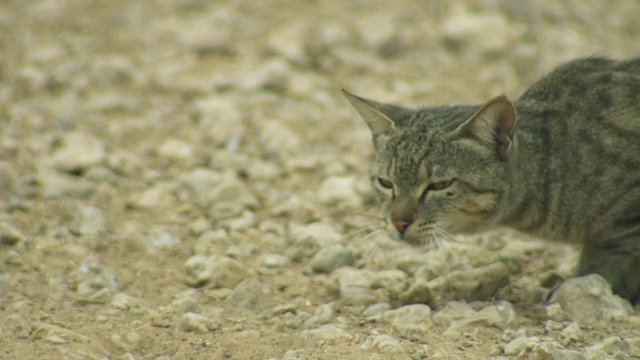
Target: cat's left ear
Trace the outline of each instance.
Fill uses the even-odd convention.
[[[504,161],[509,160],[509,150],[514,142],[516,117],[517,117],[515,108],[512,103],[504,94],[491,100],[474,113],[474,114],[455,130],[454,134],[465,136],[470,136],[491,147],[494,147],[499,158]]]
[[[385,104],[357,96],[343,89],[342,90],[343,94],[351,104],[358,112],[368,125],[374,137],[387,134],[391,132],[395,129],[396,119],[400,118],[405,111],[404,109],[397,106]]]

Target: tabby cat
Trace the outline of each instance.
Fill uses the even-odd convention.
[[[482,105],[440,106],[414,110],[361,98],[343,90],[345,96],[364,119],[372,132],[376,155],[371,170],[371,178],[382,208],[387,228],[394,236],[413,244],[420,244],[440,230],[450,233],[474,233],[499,227],[507,227],[545,239],[582,244],[579,275],[597,273],[607,279],[617,294],[631,300],[638,296],[640,285],[640,58],[618,62],[600,57],[575,60],[560,66],[531,87],[515,102],[502,95]]]

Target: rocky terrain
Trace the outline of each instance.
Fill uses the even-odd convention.
[[[0,11],[0,359],[589,359],[640,359],[640,309],[611,294],[608,284],[596,275],[572,279],[577,250],[505,233],[457,239],[442,238],[429,247],[417,248],[388,239],[380,229],[380,219],[370,192],[367,173],[372,150],[369,130],[339,93],[341,87],[370,98],[412,106],[482,102],[501,93],[514,97],[557,64],[581,56],[631,57],[640,55],[640,2],[623,0],[604,1],[335,1],[161,0],[155,1],[3,0]]]

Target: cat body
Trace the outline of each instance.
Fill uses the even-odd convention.
[[[544,239],[581,244],[582,250],[579,274],[599,273],[610,282],[615,292],[632,300],[640,290],[640,59],[617,61],[599,58],[577,59],[560,66],[531,87],[515,102],[501,95],[482,105],[429,107],[413,110],[360,98],[345,91],[346,96],[372,130],[376,155],[371,170],[371,177],[390,232],[396,237],[419,245],[441,230],[451,233],[474,233],[506,226]]]

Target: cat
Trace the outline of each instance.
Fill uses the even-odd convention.
[[[469,234],[502,227],[511,228],[540,238],[582,245],[578,275],[597,273],[609,281],[615,293],[632,301],[637,300],[640,291],[640,58],[623,61],[616,61],[604,58],[585,58],[572,61],[558,67],[529,88],[514,102],[502,94],[481,105],[444,106],[410,109],[366,99],[342,90],[345,96],[369,126],[373,136],[375,156],[371,169],[371,178],[388,230],[395,237],[419,246],[441,229],[451,234]]]

